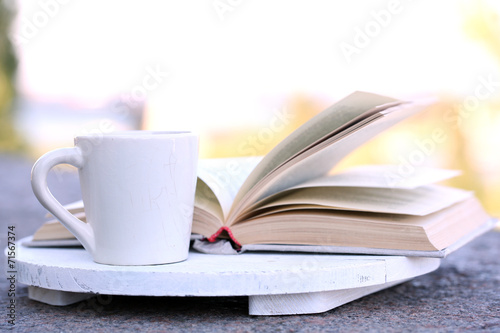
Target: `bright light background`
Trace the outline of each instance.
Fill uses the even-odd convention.
[[[94,106],[99,105],[118,95],[131,95],[147,74],[147,68],[157,68],[169,74],[158,87],[147,92],[147,127],[155,129],[189,129],[201,132],[209,130],[265,121],[269,112],[297,93],[313,96],[332,102],[355,90],[366,90],[398,97],[421,92],[447,92],[469,94],[476,84],[477,76],[484,73],[498,73],[498,64],[479,44],[467,38],[463,32],[462,10],[467,3],[456,1],[252,1],[248,0],[186,1],[71,1],[17,1],[20,9],[14,35],[19,43],[20,69],[18,82],[21,93],[31,98]],[[341,49],[341,43],[353,44],[358,28],[363,30],[375,20],[373,14],[386,10],[395,3],[398,10],[380,30],[373,29],[368,45],[360,49],[348,62]],[[46,23],[41,12],[52,14]],[[36,29],[26,28],[31,23]]]

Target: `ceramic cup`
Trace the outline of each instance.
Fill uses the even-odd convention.
[[[188,257],[197,176],[198,138],[195,134],[183,132],[125,131],[100,135],[79,136],[75,138],[75,147],[56,149],[42,156],[35,164],[32,171],[32,185],[34,193],[42,205],[72,232],[92,256],[95,262],[116,265],[147,265],[173,263],[184,260]],[[86,223],[78,219],[66,210],[52,195],[47,186],[47,174],[52,167],[64,163],[69,164],[78,168],[86,219]]]

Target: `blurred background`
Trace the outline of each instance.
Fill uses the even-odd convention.
[[[489,212],[500,216],[500,3],[494,0],[450,1],[282,1],[214,0],[193,2],[179,1],[141,1],[49,0],[27,1],[0,0],[0,160],[19,154],[32,161],[51,149],[73,145],[73,136],[86,133],[101,133],[123,129],[192,130],[201,135],[200,157],[263,155],[293,130],[337,100],[358,89],[404,99],[426,96],[437,97],[437,103],[424,112],[383,134],[348,157],[338,168],[370,163],[427,165],[463,170],[463,175],[451,181],[451,185],[475,191]]]

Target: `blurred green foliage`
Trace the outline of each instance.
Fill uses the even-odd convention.
[[[13,123],[13,103],[15,95],[14,78],[17,66],[17,62],[14,50],[11,42],[8,36],[11,23],[15,13],[11,7],[2,0],[0,0],[0,151],[17,151],[23,147],[22,139],[16,132]]]

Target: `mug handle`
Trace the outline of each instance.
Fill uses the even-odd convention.
[[[81,242],[85,249],[93,254],[95,245],[94,236],[92,228],[89,224],[82,221],[77,218],[72,214],[57,201],[48,188],[47,181],[48,172],[55,166],[59,164],[69,164],[81,169],[84,163],[84,158],[81,150],[77,147],[71,148],[62,148],[51,151],[40,157],[36,162],[33,167],[31,175],[31,181],[33,192],[41,204],[54,216]]]

